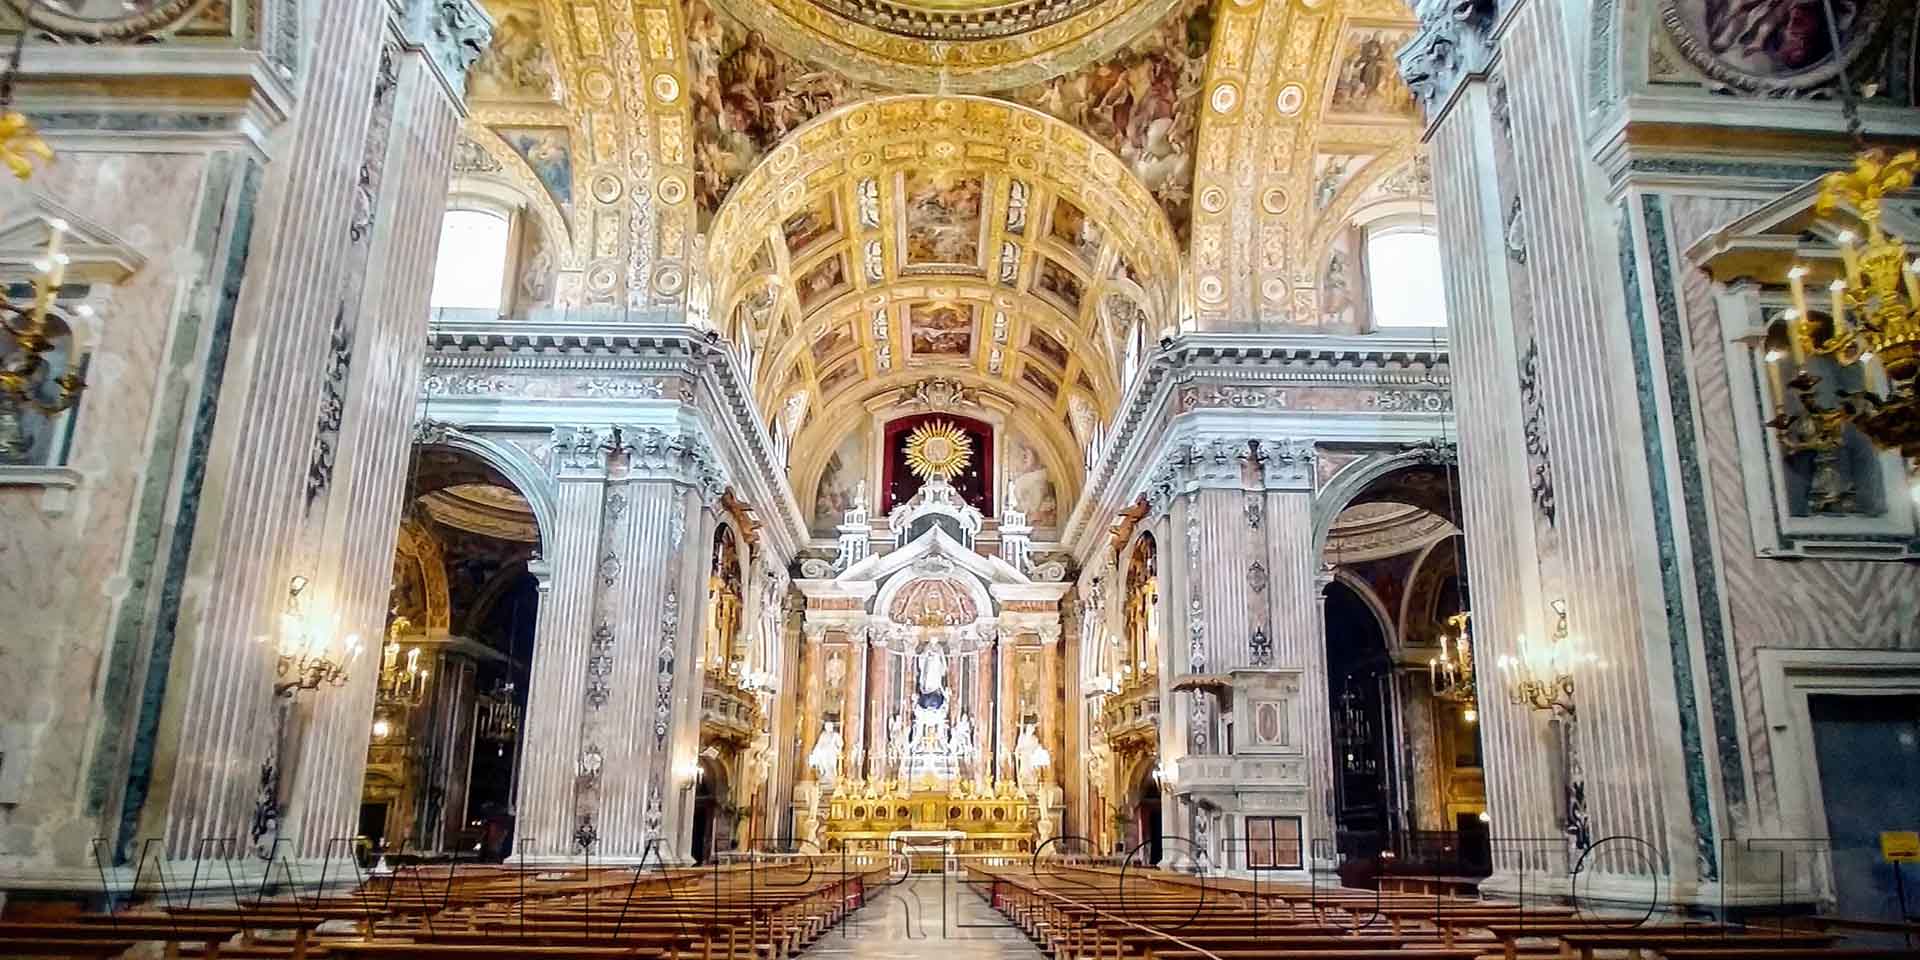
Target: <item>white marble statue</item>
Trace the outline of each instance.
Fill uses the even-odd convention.
[[[944,692],[947,663],[942,644],[936,639],[930,642],[920,658],[919,691],[924,694],[939,691]]]
[[[965,712],[961,712],[951,726],[948,741],[948,752],[955,761],[970,760],[974,754],[973,734],[971,720]]]
[[[1036,781],[1040,771],[1036,759],[1042,747],[1037,737],[1036,724],[1024,723],[1014,746],[1014,757],[1016,764],[1018,782],[1023,785],[1030,785]]]
[[[842,737],[835,722],[827,721],[808,759],[808,764],[819,779],[831,781],[837,776],[843,743]]]

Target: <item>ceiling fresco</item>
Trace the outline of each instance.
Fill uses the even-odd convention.
[[[474,76],[461,175],[504,184],[527,197],[531,251],[520,286],[554,307],[683,307],[744,345],[763,414],[801,410],[788,434],[822,450],[835,446],[836,414],[936,374],[1038,412],[1062,461],[1077,462],[1075,424],[1104,422],[1118,404],[1128,342],[1173,328],[1341,329],[1354,318],[1330,261],[1358,212],[1377,202],[1426,200],[1432,179],[1420,163],[1416,110],[1391,61],[1413,25],[1403,0],[486,0],[500,28]]]

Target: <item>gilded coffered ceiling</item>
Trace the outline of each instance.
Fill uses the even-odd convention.
[[[537,223],[521,259],[523,306],[686,307],[744,345],[763,413],[805,409],[800,436],[828,414],[934,372],[1042,412],[1070,453],[1072,415],[1106,417],[1122,392],[1128,345],[1176,327],[1338,328],[1344,291],[1342,231],[1364,208],[1424,200],[1428,177],[1418,163],[1416,110],[1391,61],[1412,25],[1401,0],[488,0],[497,24],[494,48],[475,69],[462,177],[511,185]]]

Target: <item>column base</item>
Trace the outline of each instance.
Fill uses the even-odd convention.
[[[1754,883],[1741,888],[1716,882],[1676,882],[1667,876],[1602,874],[1576,878],[1560,875],[1525,872],[1499,872],[1488,877],[1480,886],[1483,895],[1537,902],[1544,900],[1572,903],[1596,913],[1639,916],[1651,910],[1654,916],[1760,910],[1792,911],[1817,906],[1823,898],[1813,891],[1793,887],[1765,889]]]

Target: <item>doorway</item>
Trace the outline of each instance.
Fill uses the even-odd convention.
[[[1908,921],[1920,872],[1910,865],[1886,863],[1880,853],[1881,832],[1920,830],[1920,696],[1811,695],[1808,700],[1818,772],[1831,847],[1830,859],[1838,916],[1890,921]]]

